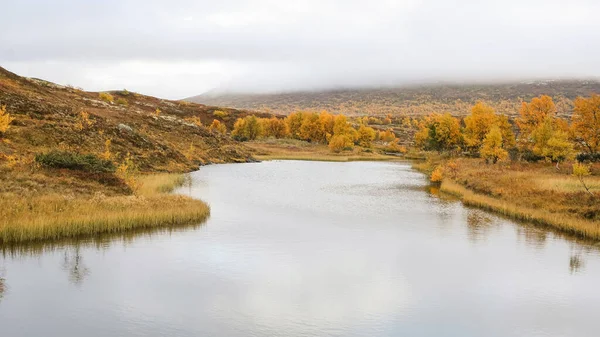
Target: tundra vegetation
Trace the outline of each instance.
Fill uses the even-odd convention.
[[[222,113],[213,114],[216,109],[197,104],[163,100],[123,90],[109,92],[95,93],[21,77],[0,68],[0,244],[74,237],[102,233],[109,233],[162,226],[197,224],[209,215],[209,207],[200,200],[167,193],[184,181],[185,173],[197,169],[200,165],[218,162],[245,162],[251,159],[251,150],[221,134],[227,131],[228,117],[245,116],[245,112],[224,108]]]
[[[460,114],[432,112],[424,116],[390,115],[353,116],[325,111],[295,111],[286,116],[210,107],[193,103],[166,101],[126,91],[92,93],[56,85],[43,85],[0,69],[0,221],[0,242],[16,242],[82,235],[197,221],[208,216],[208,207],[200,201],[164,193],[183,180],[181,175],[207,163],[244,162],[254,159],[359,160],[390,160],[398,157],[426,159],[414,165],[430,174],[430,179],[444,191],[461,196],[465,202],[552,226],[587,237],[600,238],[600,96],[579,97],[573,101],[571,114],[559,114],[566,109],[548,96],[533,97],[509,117],[484,102],[477,102]],[[113,104],[121,98],[128,104]]]
[[[430,181],[441,185],[441,190],[461,197],[466,203],[494,210],[518,218],[553,226],[565,231],[600,240],[600,160],[598,143],[600,132],[600,95],[576,98],[572,115],[568,118],[561,118],[551,97],[542,95],[522,104],[517,117],[513,121],[496,113],[493,108],[481,102],[472,107],[470,114],[461,119],[447,114],[431,114],[420,120],[415,138],[415,145],[427,154],[428,160],[414,165],[430,174]],[[561,165],[568,161],[571,165]]]

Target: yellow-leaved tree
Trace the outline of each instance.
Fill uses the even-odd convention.
[[[460,147],[462,140],[462,133],[461,133],[459,121],[448,113],[442,114],[433,113],[425,118],[421,124],[420,129],[415,136],[415,140],[418,146],[426,150],[444,151],[454,149]]]
[[[568,133],[562,130],[553,116],[548,115],[538,127],[532,132],[533,148],[533,152],[538,155],[545,157],[556,163],[557,168],[559,167],[559,163],[572,158],[574,153],[573,144],[569,140]]]
[[[520,131],[519,140],[522,147],[528,149],[532,147],[533,138],[532,137],[535,130],[544,122],[547,117],[554,118],[556,114],[556,107],[551,97],[544,95],[533,98],[530,103],[523,102],[519,113],[519,117],[516,121]]]
[[[507,117],[502,115],[497,115],[492,107],[482,102],[479,102],[472,107],[471,112],[464,120],[465,124],[464,135],[465,146],[472,151],[476,151],[480,149],[489,131],[495,126],[499,128],[503,141],[503,147],[507,148],[514,146],[515,140],[511,127]]]
[[[305,113],[301,112],[294,112],[287,116],[285,120],[287,125],[288,125],[288,129],[292,138],[297,139],[301,139],[301,137],[300,130],[303,123],[303,118],[304,120]]]
[[[358,131],[358,142],[360,146],[368,148],[372,146],[372,142],[373,142],[376,136],[376,132],[373,128],[366,126],[364,124],[359,127]]]
[[[500,160],[507,159],[508,153],[503,147],[503,139],[501,130],[498,126],[494,125],[486,135],[480,150],[480,154],[482,158],[486,159],[486,162],[492,161],[494,164]]]
[[[575,138],[582,148],[592,154],[598,153],[600,150],[600,95],[593,95],[588,98],[579,97],[575,100],[572,118],[572,127]]]
[[[0,136],[3,136],[10,127],[10,125],[14,119],[14,118],[10,116],[10,115],[6,110],[6,106],[0,106]]]
[[[242,118],[237,119],[234,125],[234,128],[231,134],[233,138],[239,141],[244,141],[258,139],[261,135],[261,124],[256,116],[250,115],[242,119]]]
[[[227,128],[225,124],[216,119],[215,118],[209,127],[209,130],[214,132],[218,132],[222,134],[226,134],[227,132]]]
[[[283,138],[288,136],[289,132],[288,127],[284,120],[274,117],[268,119],[264,119],[262,123],[263,127],[263,133],[265,137]]]

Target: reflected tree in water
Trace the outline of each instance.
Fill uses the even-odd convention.
[[[6,289],[5,279],[1,277],[0,278],[0,302],[4,296],[4,293]]]
[[[481,241],[486,239],[489,234],[492,227],[492,219],[485,213],[479,210],[469,209],[467,216],[467,223],[468,233],[469,239],[473,242]]]
[[[517,231],[519,237],[524,238],[526,243],[531,246],[537,249],[540,249],[545,247],[548,237],[549,233],[548,229],[535,227],[534,225],[526,223],[525,222],[522,226],[518,227]]]
[[[4,294],[6,290],[6,281],[4,277],[4,270],[2,269],[0,269],[0,303],[4,295]]]
[[[88,268],[84,265],[83,258],[80,252],[80,247],[76,246],[72,251],[66,250],[65,249],[62,269],[68,272],[69,279],[73,284],[77,285],[81,285],[90,272]]]
[[[578,253],[576,254],[571,255],[569,263],[569,269],[571,274],[581,271],[584,265],[584,262],[581,256],[582,255]]]

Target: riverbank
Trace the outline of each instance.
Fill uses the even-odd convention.
[[[426,162],[416,163],[414,167],[429,174],[436,166],[444,167],[440,190],[459,197],[465,204],[500,213],[510,217],[552,227],[564,232],[596,240],[600,240],[600,179],[597,174],[586,178],[591,194],[587,193],[577,178],[572,176],[571,167],[565,164],[558,172],[552,165],[544,163],[509,163],[488,165],[479,159],[452,159],[452,165],[447,164],[451,161],[439,159]],[[598,167],[593,167],[592,172],[597,173]]]
[[[259,160],[296,160],[319,161],[345,162],[350,161],[392,161],[402,159],[401,156],[381,154],[377,148],[367,149],[357,147],[350,151],[345,151],[338,153],[331,152],[327,146],[322,144],[314,144],[303,141],[291,139],[265,139],[261,140],[245,142],[246,146],[254,151],[253,156]]]
[[[181,174],[151,174],[138,177],[140,188],[135,195],[107,195],[100,192],[87,196],[63,194],[21,195],[14,193],[4,193],[0,199],[0,243],[18,243],[32,241],[51,240],[106,233],[114,233],[137,229],[171,226],[204,221],[210,215],[210,207],[203,201],[180,195],[168,194],[175,188],[185,183],[185,176]]]

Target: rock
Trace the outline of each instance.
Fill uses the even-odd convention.
[[[125,124],[119,124],[118,127],[119,131],[132,132],[133,132],[133,129],[129,126]]]

